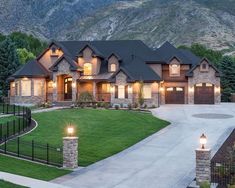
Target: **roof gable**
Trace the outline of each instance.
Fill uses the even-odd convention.
[[[93,53],[92,54],[93,57],[97,57],[104,58],[103,54],[91,44],[87,43],[83,48],[79,50],[79,52],[77,56],[80,57],[84,56],[83,55],[83,51],[87,48],[91,49]]]
[[[68,56],[67,55],[63,55],[49,68],[50,70],[55,72],[58,71],[58,66],[62,61],[63,60],[65,59],[70,65],[70,70],[72,71],[76,71],[82,69],[82,68],[78,66],[76,62]]]

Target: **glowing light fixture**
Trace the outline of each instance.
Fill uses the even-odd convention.
[[[205,149],[205,145],[207,142],[207,138],[204,133],[203,133],[200,138],[201,149]]]

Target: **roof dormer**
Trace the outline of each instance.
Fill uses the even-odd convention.
[[[120,65],[119,65],[122,60],[121,59],[119,56],[113,53],[107,58],[108,64],[108,71],[111,72],[117,72],[115,71],[119,70]]]

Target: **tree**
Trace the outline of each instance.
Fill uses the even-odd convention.
[[[235,59],[231,57],[227,56],[224,56],[221,63],[220,64],[219,68],[220,68],[222,74],[221,77],[222,95],[222,101],[227,102],[229,102],[230,101],[231,93],[235,93]]]
[[[7,80],[7,78],[13,74],[18,69],[19,65],[19,60],[16,49],[15,45],[9,37],[7,37],[4,41],[0,43],[0,89],[3,96],[7,96],[9,88],[9,84]]]
[[[144,85],[143,81],[140,81],[139,86],[138,99],[139,106],[140,106],[141,108],[144,103],[143,89],[143,85]]]
[[[36,58],[36,56],[31,52],[30,52],[25,48],[19,48],[18,50],[17,48],[17,53],[19,57],[19,60],[21,65],[24,64],[30,60],[32,60]]]

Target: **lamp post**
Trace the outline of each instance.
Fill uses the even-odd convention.
[[[69,124],[66,128],[66,137],[63,137],[63,167],[68,168],[76,168],[78,165],[78,137],[75,136],[75,126],[71,124]]]
[[[210,182],[211,178],[211,170],[210,166],[211,158],[211,149],[205,147],[205,146],[207,142],[207,138],[204,133],[200,136],[200,145],[201,145],[199,149],[196,149],[196,179],[197,185],[198,185],[203,182],[207,181]]]
[[[204,133],[200,136],[200,139],[201,149],[205,149],[205,145],[207,142],[207,138]]]

